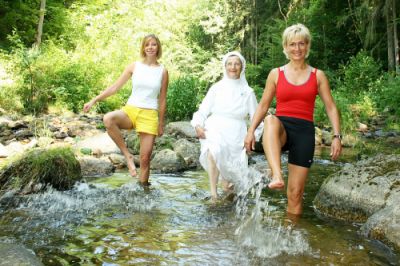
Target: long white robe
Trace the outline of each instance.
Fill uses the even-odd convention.
[[[211,152],[221,176],[226,180],[235,184],[235,188],[244,181],[248,165],[248,158],[244,146],[244,141],[247,131],[246,119],[252,119],[257,106],[257,100],[253,91],[250,87],[244,86],[239,79],[235,80],[226,78],[211,87],[202,102],[198,110],[193,116],[191,123],[192,127],[199,126],[204,127],[206,138],[200,140],[201,146],[200,163],[206,171],[208,168],[207,152]],[[257,129],[255,134],[257,140],[261,136],[263,124],[261,124]]]

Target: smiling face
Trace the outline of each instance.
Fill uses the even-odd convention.
[[[155,39],[151,38],[145,43],[144,50],[146,57],[156,57],[158,53],[158,45]]]
[[[240,58],[237,56],[231,56],[226,60],[225,67],[228,78],[233,79],[239,79],[242,67],[242,64]]]
[[[140,53],[143,58],[148,57],[155,57],[158,59],[161,57],[162,53],[161,45],[159,40],[158,37],[153,34],[150,34],[143,39],[140,51]]]
[[[287,55],[289,59],[294,60],[304,60],[307,56],[309,48],[308,42],[303,38],[299,36],[296,36],[293,38],[286,44],[285,49]]]

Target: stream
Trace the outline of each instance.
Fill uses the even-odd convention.
[[[305,194],[304,213],[300,221],[293,221],[286,216],[286,197],[284,193],[262,189],[262,183],[253,187],[247,197],[241,197],[236,201],[223,201],[213,204],[208,200],[209,192],[207,174],[203,171],[189,171],[177,174],[152,174],[150,178],[152,185],[145,190],[125,171],[116,173],[110,177],[93,179],[76,185],[72,190],[62,192],[50,189],[40,194],[21,196],[5,195],[0,202],[0,243],[20,243],[32,250],[44,265],[255,265],[399,265],[400,255],[378,241],[367,239],[357,234],[361,224],[349,224],[317,216],[314,211],[312,201],[324,179],[330,174],[340,169],[341,165],[355,158],[349,150],[338,163],[329,161],[327,149],[316,153],[315,163],[311,168]],[[261,154],[253,158],[259,161],[265,160]]]

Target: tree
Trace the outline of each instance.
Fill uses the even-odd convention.
[[[38,49],[41,43],[42,34],[43,30],[43,26],[45,11],[46,4],[46,0],[41,0],[40,6],[38,27],[37,30],[36,41],[34,45],[35,45]]]

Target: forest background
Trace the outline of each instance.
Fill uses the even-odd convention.
[[[303,23],[311,30],[312,41],[309,64],[325,71],[329,78],[333,95],[340,110],[344,133],[356,132],[362,122],[367,125],[377,120],[385,121],[385,128],[400,131],[400,78],[399,55],[399,0],[163,0],[0,0],[0,108],[3,113],[37,115],[56,110],[60,112],[67,109],[79,114],[83,104],[115,81],[128,63],[140,59],[139,52],[140,41],[146,34],[155,33],[160,37],[163,48],[161,62],[170,72],[170,82],[167,101],[168,105],[167,120],[172,121],[189,119],[200,103],[211,84],[218,80],[222,74],[221,58],[227,51],[240,50],[247,60],[246,77],[260,99],[268,72],[273,68],[285,64],[286,58],[282,52],[281,35],[286,27],[295,23]],[[96,111],[102,113],[122,107],[131,93],[131,85],[129,81],[120,92],[97,105]],[[315,122],[322,129],[329,125],[322,102],[317,100]]]

